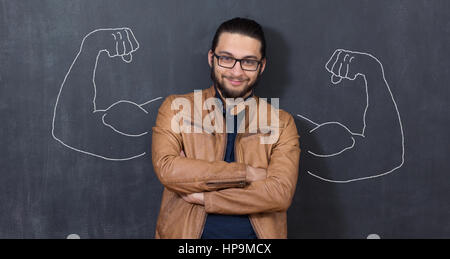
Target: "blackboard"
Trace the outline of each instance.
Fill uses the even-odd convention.
[[[0,110],[2,125],[0,132],[0,238],[153,238],[163,188],[154,174],[150,154],[150,135],[158,107],[166,96],[206,88],[211,85],[207,55],[215,30],[221,22],[234,17],[246,17],[258,21],[264,28],[267,40],[267,68],[255,92],[260,97],[279,98],[280,107],[295,116],[302,148],[298,185],[292,205],[288,211],[288,238],[441,238],[450,236],[450,187],[448,177],[450,166],[446,160],[450,144],[447,129],[449,125],[450,37],[450,2],[442,0],[426,1],[346,1],[319,0],[301,1],[212,1],[206,0],[180,1],[86,1],[24,1],[1,0],[0,6]],[[133,38],[133,54],[122,57],[111,57],[104,51],[97,56],[99,50],[115,47],[98,37],[82,46],[90,33],[112,30],[122,32],[116,36]],[[339,78],[338,56],[353,60],[347,77]]]

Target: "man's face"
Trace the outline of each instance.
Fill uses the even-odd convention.
[[[218,65],[218,59],[213,55],[214,53],[210,50],[208,54],[208,61],[211,68],[211,75],[214,83],[222,93],[223,97],[228,98],[246,97],[254,87],[265,68],[266,60],[264,59],[256,71],[243,71],[238,61],[233,68],[225,68]],[[260,50],[261,44],[259,40],[241,34],[224,32],[220,36],[216,47],[215,54],[219,56],[225,56],[240,59],[250,59],[260,61],[261,59],[261,55]]]

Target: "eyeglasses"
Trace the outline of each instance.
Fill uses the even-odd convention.
[[[214,53],[213,54],[218,60],[218,65],[222,67],[232,69],[239,60],[239,62],[242,70],[247,71],[256,71],[261,63],[261,61],[250,59],[238,59],[228,56],[220,56]]]

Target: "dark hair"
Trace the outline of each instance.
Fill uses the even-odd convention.
[[[213,38],[211,50],[214,52],[218,42],[220,36],[223,32],[236,33],[251,37],[256,39],[261,42],[261,47],[260,51],[263,59],[266,57],[266,43],[264,33],[262,27],[256,21],[245,18],[236,17],[230,20],[223,22],[218,28]]]

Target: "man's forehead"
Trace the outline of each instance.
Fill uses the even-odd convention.
[[[261,49],[261,42],[257,39],[238,33],[234,33],[224,32],[219,37],[218,43],[216,47],[216,52],[227,52],[231,54],[235,57],[238,58],[250,56],[254,56],[261,59],[260,47]]]

